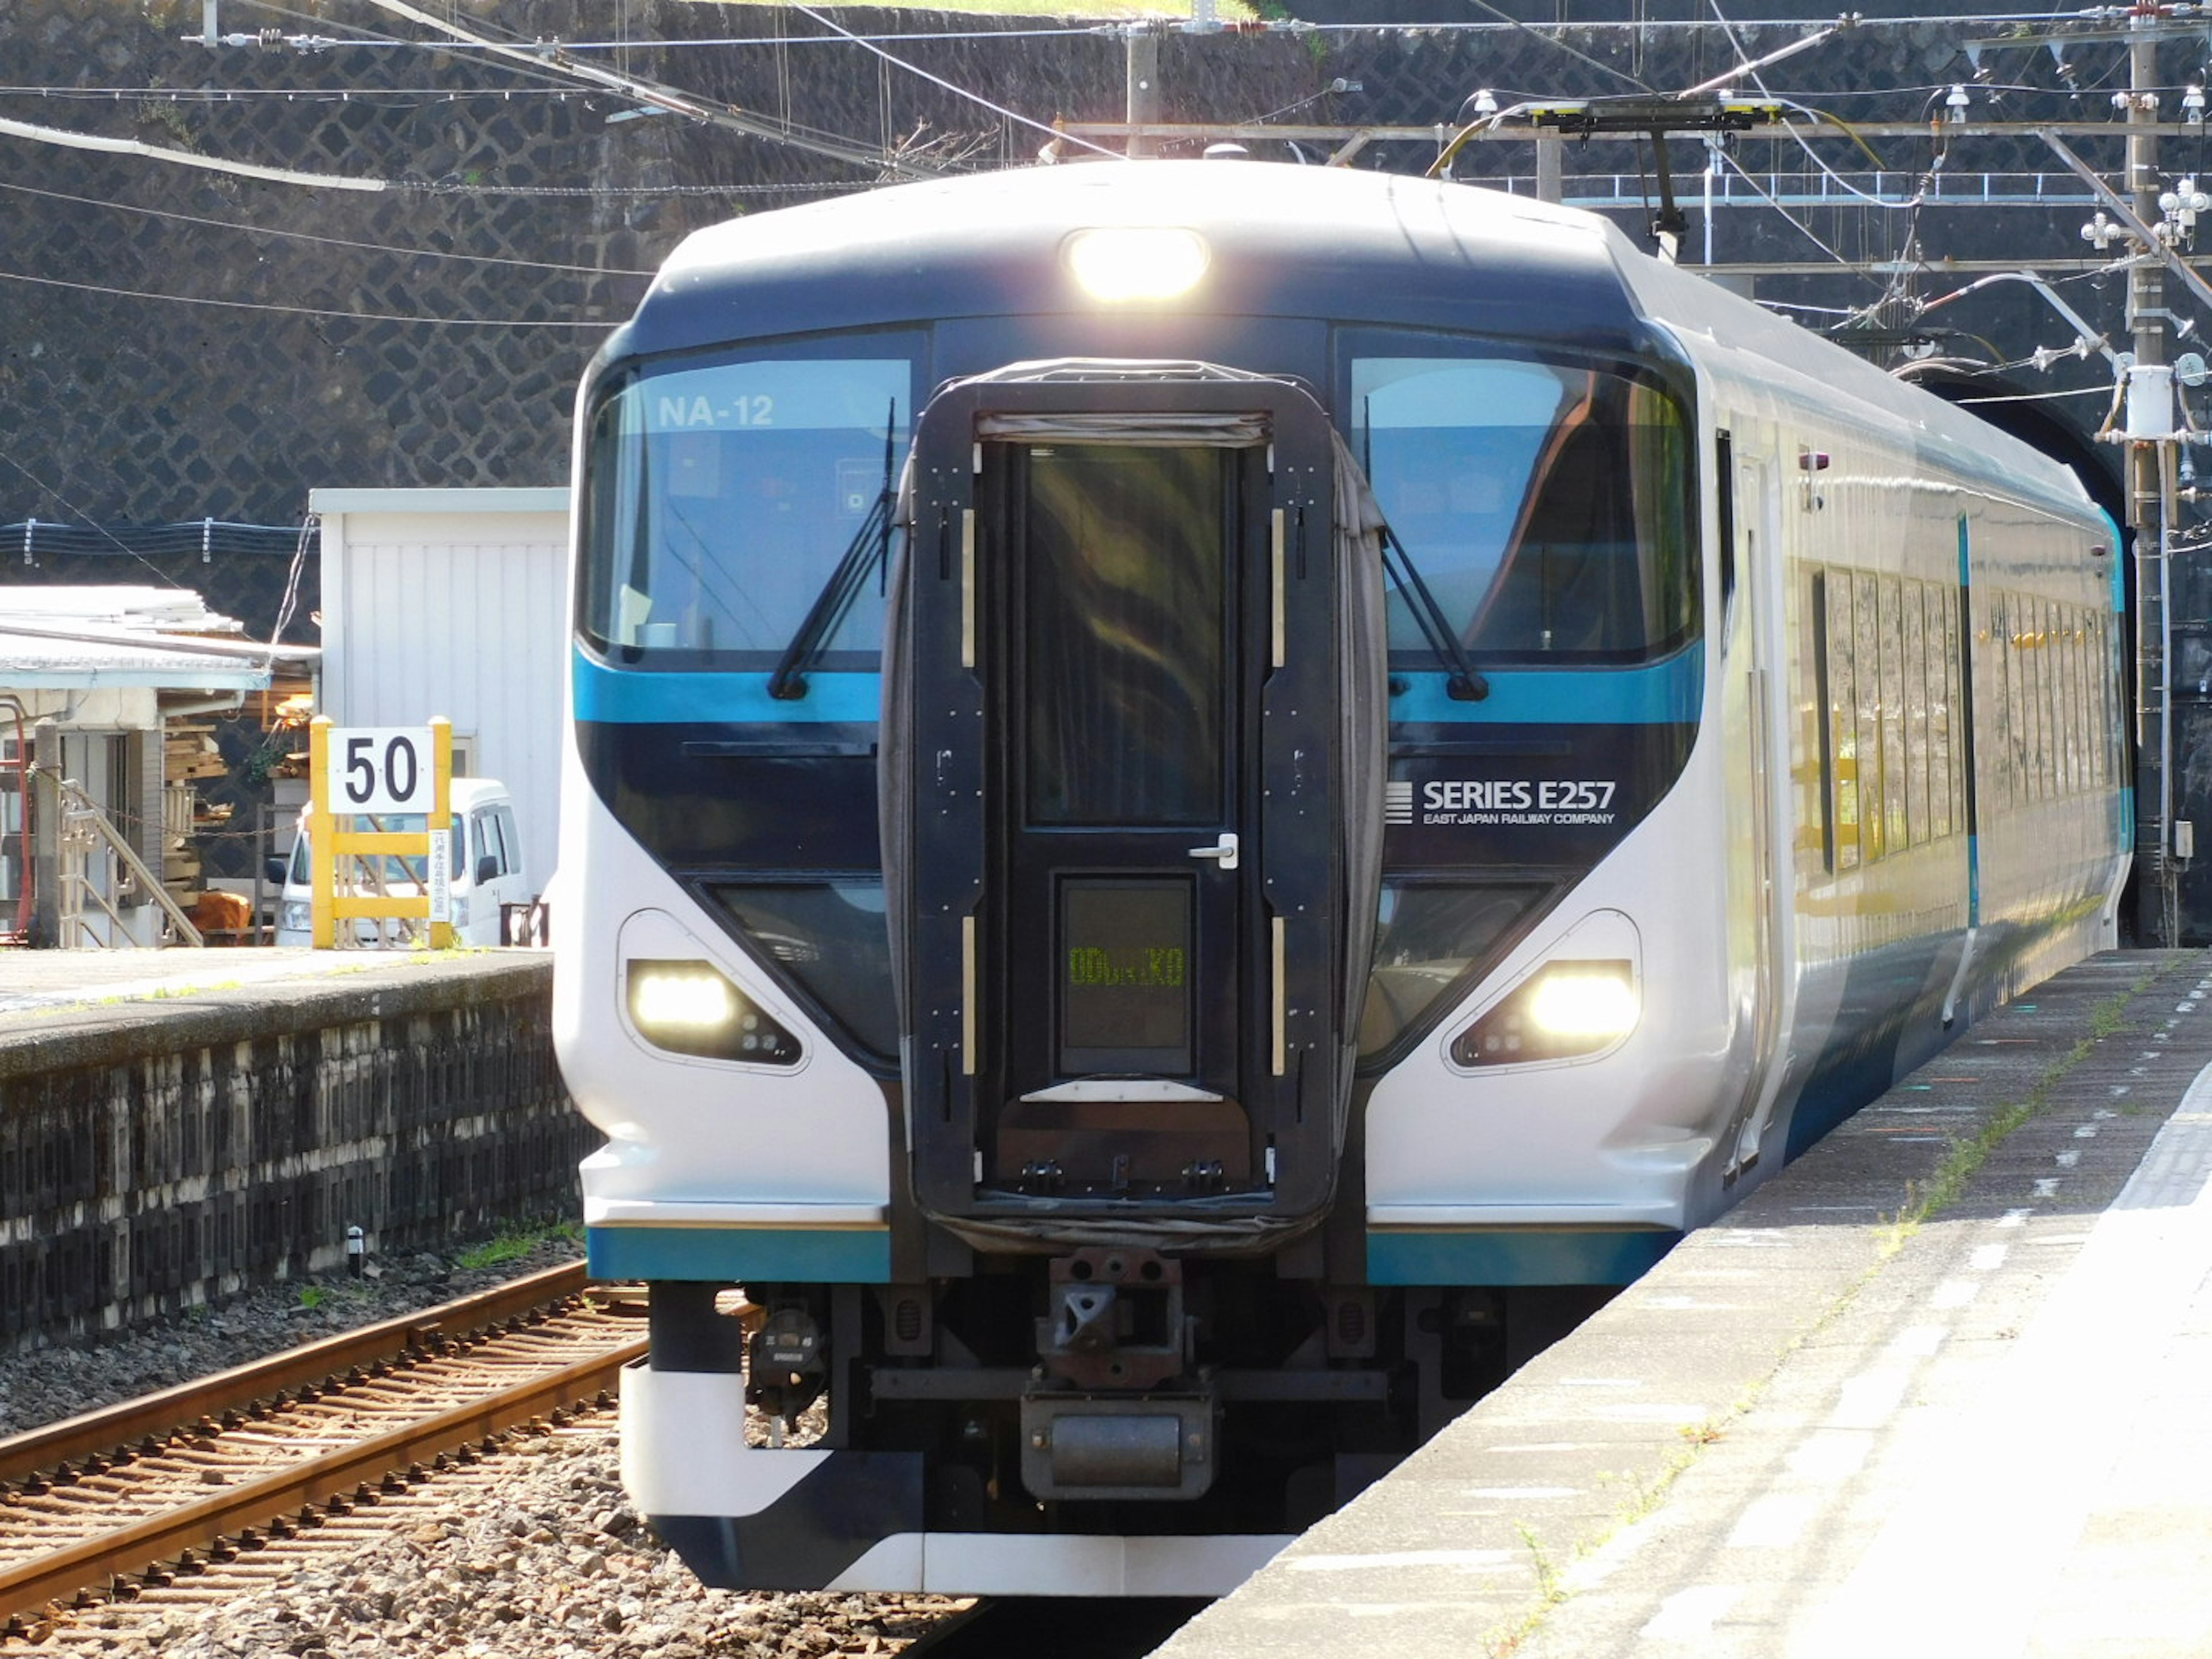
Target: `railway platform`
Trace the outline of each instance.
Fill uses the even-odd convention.
[[[2212,1652],[2212,953],[2118,952],[2078,965],[1998,1012],[1672,1255],[1386,1479],[1158,1650],[1163,1659],[1516,1655],[1516,1659],[1840,1659],[1873,1654],[1956,1659],[2172,1659]]]
[[[407,961],[403,951],[319,951],[287,946],[247,950],[178,947],[161,950],[0,950],[0,1016],[172,998],[204,990],[322,979]]]

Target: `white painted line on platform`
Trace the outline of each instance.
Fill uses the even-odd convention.
[[[1861,1430],[1816,1429],[1787,1456],[1785,1466],[1790,1474],[1809,1480],[1837,1482],[1856,1475],[1867,1462],[1875,1443],[1871,1436]]]
[[[2054,1161],[2059,1167],[2070,1169],[2078,1165],[2081,1153],[2077,1148],[2059,1152],[2054,1155]]]
[[[1996,1228],[2017,1228],[2021,1226],[2031,1212],[2027,1208],[2013,1208],[2008,1210],[1992,1224]]]
[[[1842,1428],[1875,1428],[1885,1425],[1900,1402],[1911,1382],[1911,1371],[1903,1366],[1877,1366],[1846,1381],[1840,1386],[1837,1404],[1822,1426]]]
[[[1292,1571],[1319,1572],[1356,1571],[1380,1568],[1425,1570],[1441,1567],[1481,1573],[1515,1565],[1524,1558],[1504,1550],[1437,1550],[1298,1556],[1280,1559],[1277,1565]]]
[[[2170,1391],[2176,1371],[2191,1371],[2192,1302],[2212,1281],[2212,1123],[2166,1124],[2141,1165],[2004,1354],[1966,1400],[1940,1410],[1941,1433],[1924,1426],[1918,1437],[1930,1449],[1875,1526],[1838,1538],[1844,1579],[1790,1629],[1774,1648],[1795,1659],[1856,1659],[1899,1650],[1902,1634],[1912,1653],[2008,1659],[2052,1650],[2047,1634],[2070,1619],[2079,1624],[2085,1587],[2108,1583],[2112,1540],[2124,1533],[2132,1548],[2151,1515],[2171,1514],[2185,1528],[2196,1489],[2169,1466],[2153,1486],[2130,1486],[2115,1456],[2126,1444],[2149,1447],[2194,1419],[2195,1394]],[[2204,1629],[2173,1629],[2154,1648],[2128,1645],[2157,1621],[2141,1597],[2121,1594],[2096,1624],[2116,1622],[2113,1651],[2203,1652]],[[2203,1114],[2212,1103],[2212,1066],[2193,1081],[2184,1105]],[[1893,1444],[1908,1425],[1887,1421],[1881,1428]]]
[[[1742,1586],[1712,1585],[1694,1587],[1677,1593],[1663,1601],[1660,1612],[1643,1627],[1638,1635],[1653,1641],[1702,1642],[1712,1638],[1714,1622],[1730,1610],[1744,1593]]]
[[[1885,1360],[1922,1358],[1936,1353],[1950,1334],[1949,1327],[1940,1324],[1917,1324],[1908,1327],[1886,1345],[1882,1352]]]
[[[1708,1403],[1654,1402],[1596,1406],[1593,1413],[1600,1418],[1619,1420],[1671,1422],[1686,1425],[1696,1424],[1709,1417],[1715,1407]]]
[[[1978,1272],[1993,1272],[2002,1266],[2008,1254],[2008,1247],[2002,1244],[1992,1244],[1976,1248],[1970,1259],[1970,1269]]]
[[[1755,1498],[1746,1506],[1725,1540],[1725,1547],[1745,1548],[1789,1548],[1796,1546],[1818,1512],[1821,1496],[1811,1493],[1771,1494]]]
[[[2077,1126],[2073,1132],[2074,1139],[2087,1139],[2095,1138],[2099,1132],[2096,1125],[2093,1123]]]
[[[1948,1279],[1940,1283],[1929,1298],[1929,1306],[1938,1309],[1953,1309],[1966,1306],[1976,1299],[1982,1287],[1982,1281],[1960,1279]]]
[[[2034,1183],[2034,1195],[2039,1198],[2052,1198],[2056,1196],[2060,1184],[2059,1179],[2055,1177],[2035,1178]]]

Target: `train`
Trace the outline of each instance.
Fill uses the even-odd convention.
[[[649,1285],[650,1356],[623,1379],[620,1456],[632,1503],[704,1582],[729,1588],[1106,1595],[1214,1595],[1386,1470],[1673,1245],[2009,996],[2115,939],[2130,844],[2119,534],[2063,467],[1789,320],[1644,252],[1601,216],[1463,184],[1336,167],[1216,159],[1045,165],[903,185],[748,216],[690,236],[591,366],[576,404],[574,606],[555,953],[556,1050],[572,1095],[607,1139],[582,1168],[591,1270]]]

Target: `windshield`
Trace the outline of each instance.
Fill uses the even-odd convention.
[[[1680,405],[1655,382],[1627,374],[1472,354],[1355,356],[1351,365],[1352,442],[1390,526],[1478,667],[1510,660],[1634,661],[1680,645],[1698,620],[1698,588],[1690,515],[1690,443]],[[1401,592],[1389,599],[1393,653],[1430,654]]]
[[[842,343],[854,356],[748,356],[665,367],[622,381],[595,409],[586,462],[586,529],[579,601],[580,629],[621,662],[669,666],[770,666],[788,645],[903,459],[912,412],[913,353],[880,338]],[[865,659],[830,657],[830,665],[872,665],[884,625],[881,587],[871,580],[827,644],[830,652],[866,652]]]

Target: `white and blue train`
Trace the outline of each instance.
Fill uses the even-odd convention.
[[[2113,940],[2129,845],[2117,534],[2068,472],[1950,406],[1699,279],[1650,260],[1600,218],[1441,181],[1250,162],[1131,162],[1042,168],[899,188],[738,221],[688,240],[593,366],[579,402],[574,608],[556,989],[559,1052],[574,1096],[609,1140],[584,1168],[592,1269],[650,1283],[652,1355],[623,1391],[623,1470],[636,1504],[705,1580],[725,1586],[1097,1594],[1215,1594],[1410,1449],[1560,1328],[2007,996]]]

